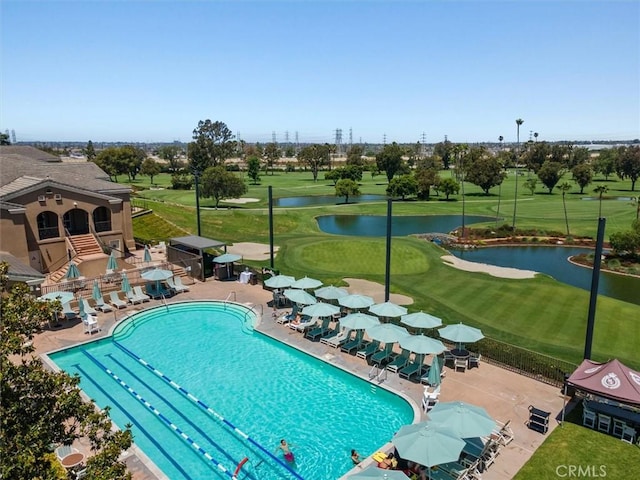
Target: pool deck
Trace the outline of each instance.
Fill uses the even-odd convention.
[[[511,421],[510,425],[516,438],[507,446],[502,448],[495,462],[481,477],[487,480],[506,480],[512,478],[552,430],[558,426],[557,419],[563,406],[563,397],[560,389],[483,362],[479,367],[461,373],[445,366],[446,375],[441,386],[440,401],[463,401],[484,407],[493,418],[502,422]],[[272,308],[266,304],[272,300],[272,294],[258,285],[243,284],[233,281],[218,281],[210,280],[189,285],[191,291],[175,295],[168,303],[192,300],[229,300],[255,307],[262,319],[256,329],[262,332],[367,379],[371,367],[363,360],[305,338],[285,325],[277,324],[272,317]],[[131,305],[124,309],[112,312],[98,314],[98,320],[101,331],[90,335],[83,332],[83,326],[79,319],[66,321],[57,329],[45,330],[34,338],[36,354],[46,353],[93,339],[104,337],[116,323],[135,311],[162,304],[154,300],[140,305]],[[406,395],[420,408],[424,386],[417,383],[399,378],[397,374],[390,374],[380,385]],[[133,448],[123,456],[135,480],[165,478],[149,469],[143,457]],[[526,427],[529,404],[552,413],[548,432],[545,436]],[[77,442],[77,447],[86,454],[90,453],[88,442],[82,439]],[[373,292],[359,290],[351,293],[372,294]]]

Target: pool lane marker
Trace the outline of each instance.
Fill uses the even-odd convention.
[[[184,440],[199,453],[205,457],[208,461],[212,463],[222,472],[231,478],[236,478],[229,470],[216,460],[176,425],[154,407],[131,387],[107,367],[85,350],[83,350],[83,353],[110,376],[153,413],[173,430]]]
[[[258,448],[283,467],[294,476],[300,480],[304,480],[304,478],[292,469],[285,463],[271,452],[265,448],[247,434],[238,428],[220,414],[212,409],[206,404],[150,364],[130,350],[115,340],[112,340],[114,344],[165,381],[170,385],[209,413],[217,419],[232,429],[237,434]]]

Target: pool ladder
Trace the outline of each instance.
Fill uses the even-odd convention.
[[[168,311],[169,313],[169,309],[168,304],[166,300],[166,298],[164,294],[161,294],[161,300],[164,305],[165,305],[167,313]]]
[[[386,380],[387,378],[387,372],[386,368],[381,368],[378,364],[374,364],[376,365],[373,365],[369,373],[369,380],[372,381],[375,379],[379,384]]]

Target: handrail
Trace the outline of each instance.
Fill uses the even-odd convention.
[[[169,312],[169,308],[167,303],[166,298],[164,294],[161,294],[161,298],[162,302],[165,306],[166,307],[166,311]]]
[[[225,300],[224,301],[224,305],[226,309],[226,304],[229,302],[231,297],[233,296],[233,301],[236,302],[237,300],[237,298],[236,291],[231,291],[227,296]]]
[[[213,463],[217,468],[231,478],[234,477],[230,470],[229,470],[216,460],[176,425],[139,394],[131,387],[114,373],[107,367],[85,350],[82,350],[84,354],[124,388],[153,413],[173,430],[192,447],[209,461]]]
[[[284,467],[287,471],[300,480],[305,480],[298,473],[294,471],[285,463],[279,458],[252,438],[246,433],[239,429],[219,413],[214,410],[163,373],[157,369],[116,340],[112,340],[115,345],[162,379],[171,386],[207,412],[214,418],[218,420],[230,428],[233,432],[259,449],[280,465]]]

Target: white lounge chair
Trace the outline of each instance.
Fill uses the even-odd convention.
[[[143,302],[150,301],[151,298],[142,291],[142,287],[140,286],[135,286],[134,285],[133,290],[135,294],[138,298],[142,299]]]
[[[313,317],[305,321],[301,322],[296,324],[297,323],[290,323],[289,326],[290,328],[299,332],[303,332],[304,333],[309,329],[316,325],[318,320],[318,317]]]
[[[129,303],[133,304],[142,303],[143,299],[139,297],[135,294],[133,290],[130,290],[125,293],[127,299]]]
[[[82,298],[81,301],[83,305],[83,310],[86,315],[97,315],[98,312],[92,307],[86,299]]]
[[[126,308],[126,305],[127,306],[125,302],[119,298],[118,294],[116,291],[112,291],[109,295],[110,295],[110,304],[119,309]]]
[[[169,278],[165,281],[167,281],[168,286],[172,289],[177,293],[181,293],[185,291],[189,291],[183,286],[179,286],[176,281],[172,278]],[[177,276],[176,279],[178,278]]]
[[[182,278],[178,276],[177,276],[175,277],[174,278],[174,282],[176,286],[179,290],[177,291],[189,291],[189,287],[182,282]]]
[[[343,328],[340,332],[335,335],[328,337],[321,338],[320,343],[331,347],[336,348],[340,346],[347,341],[350,336],[351,330],[347,328]]]
[[[87,315],[83,317],[84,332],[86,333],[93,334],[93,332],[99,332],[100,330],[96,317],[91,315]]]
[[[96,308],[101,311],[104,312],[111,312],[112,310],[111,306],[105,303],[103,297],[99,297],[99,298],[95,300]]]

